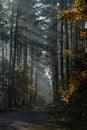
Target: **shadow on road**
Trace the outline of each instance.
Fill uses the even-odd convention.
[[[29,130],[34,130],[32,129],[28,129],[30,128],[38,126],[43,126],[47,121],[50,117],[51,113],[44,111],[40,112],[42,111],[29,111],[27,112],[6,112],[0,113],[0,130],[26,130],[24,129]]]

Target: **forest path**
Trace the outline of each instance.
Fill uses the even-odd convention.
[[[44,111],[42,111],[42,112],[36,109],[34,111],[20,112],[4,112],[0,113],[0,130],[49,130],[48,128],[44,127],[44,125],[47,120],[50,116],[50,114],[48,112]]]
[[[48,127],[46,124],[48,119],[49,121],[50,119],[51,113],[50,113],[47,111],[42,110],[39,108],[40,109],[35,109],[31,111],[21,112],[4,112],[0,113],[0,130],[66,130],[64,129],[56,128],[54,124],[54,127],[48,125]]]

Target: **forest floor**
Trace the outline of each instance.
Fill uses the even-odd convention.
[[[64,128],[60,128],[60,125],[59,127],[57,122],[55,125],[55,121],[54,123],[52,122],[51,122],[50,118],[52,117],[51,113],[49,113],[49,111],[42,110],[39,108],[31,111],[25,111],[17,112],[13,111],[9,112],[0,112],[0,130],[67,130]]]

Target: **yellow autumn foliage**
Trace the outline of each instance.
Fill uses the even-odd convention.
[[[74,7],[79,7],[83,6],[84,2],[84,0],[75,0]]]
[[[37,92],[38,96],[42,96],[41,97],[43,96],[42,92],[38,92],[38,94]]]
[[[17,66],[16,66],[15,70],[18,71],[23,67],[24,63],[23,62],[21,63]]]
[[[83,78],[87,78],[87,70],[83,71],[82,72],[81,74]]]
[[[69,91],[63,91],[62,94],[62,101],[69,102],[69,96],[70,98]]]
[[[21,70],[20,69],[20,67],[18,66],[14,69],[17,71]]]
[[[77,90],[80,91],[84,91],[86,89],[87,79],[87,69],[86,65],[87,67],[87,62],[84,62],[82,66],[82,69],[78,71],[73,71],[71,75],[69,89],[61,92],[62,96],[62,100],[66,102],[69,102],[71,95],[77,91]],[[83,67],[84,64],[84,69]]]
[[[87,29],[86,31],[82,31],[80,34],[80,37],[84,39],[87,38]]]
[[[71,86],[69,90],[69,91],[71,95],[77,90],[77,86],[76,88],[72,83]]]
[[[69,102],[70,96],[77,90],[77,86],[76,88],[73,84],[70,84],[70,89],[66,91],[62,91],[62,101]]]
[[[28,90],[33,93],[36,91],[35,87],[34,87],[30,85],[29,84]]]
[[[66,49],[65,51],[65,55],[73,56],[74,55],[73,50],[70,50]]]
[[[81,7],[85,6],[86,2],[87,4],[87,0],[75,0],[74,7],[78,7],[76,8]]]
[[[60,17],[59,15],[59,19],[67,19],[72,23],[78,22],[82,20],[83,19],[87,19],[87,15],[86,11],[87,13],[87,8],[85,6],[85,2],[87,5],[87,1],[85,0],[75,0],[74,6],[75,7],[70,10],[64,10],[62,11]]]
[[[87,85],[87,61],[84,66],[84,62],[82,65],[81,63],[81,68],[80,68],[76,71],[72,72],[70,79],[70,84],[69,89],[61,92],[62,98],[63,101],[68,102],[69,102],[71,96],[74,92],[78,90],[80,92],[85,90]],[[80,21],[83,20],[87,20],[87,0],[75,0],[74,5],[74,7],[70,10],[64,10],[62,11],[60,16],[59,19],[63,19],[67,20],[66,19],[70,21],[71,23],[75,23]],[[67,55],[72,55],[70,56],[75,55],[83,55],[84,57],[84,52],[83,47],[82,49],[74,50],[66,50],[65,53]],[[86,39],[87,37],[87,30],[82,31],[80,30],[81,31],[80,34],[81,38],[82,38]],[[85,49],[87,46],[86,44],[84,47]]]

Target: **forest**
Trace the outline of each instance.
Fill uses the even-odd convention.
[[[27,119],[28,123],[32,123],[33,119],[37,120],[36,123],[40,122],[40,118],[42,119],[43,125],[39,126],[30,127],[26,130],[87,130],[87,0],[0,0],[0,130],[25,130],[23,127],[18,128],[20,129],[11,127],[7,128],[6,122],[4,118],[8,118],[13,120],[15,112],[17,115],[17,121],[18,119],[18,114],[29,114],[31,116]],[[28,117],[26,115],[24,119]],[[44,114],[44,120],[42,118]],[[11,116],[12,113],[13,119]],[[46,120],[46,123],[43,122]]]

